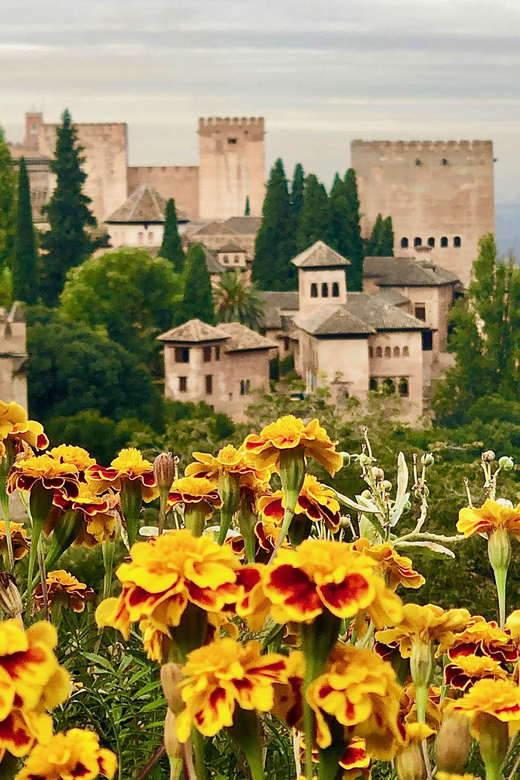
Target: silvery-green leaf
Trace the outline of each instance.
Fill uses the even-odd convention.
[[[441,558],[446,556],[452,558],[456,557],[453,551],[437,542],[425,541],[410,542],[404,541],[402,542],[396,542],[395,546],[397,550],[412,551],[412,550],[418,555],[424,555],[428,557]]]
[[[399,452],[398,457],[397,486],[395,503],[399,504],[407,490],[409,473],[405,457],[403,453]]]
[[[158,536],[158,527],[156,526],[144,526],[139,529],[139,535],[143,536],[144,537],[154,537]]]
[[[357,495],[358,503],[340,493],[332,487],[328,486],[334,493],[339,501],[350,508],[360,512],[379,512],[378,508],[370,501]]]
[[[389,520],[391,527],[395,526],[401,516],[405,506],[409,499],[410,493],[404,493],[398,501],[397,499],[390,513]]]
[[[359,534],[361,538],[367,538],[372,542],[379,543],[381,540],[381,538],[373,524],[365,514],[361,514],[359,521]]]

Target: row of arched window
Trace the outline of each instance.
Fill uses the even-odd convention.
[[[447,248],[449,245],[449,241],[448,237],[444,236],[440,238],[440,248]],[[461,239],[458,235],[453,238],[453,247],[457,248],[461,248]],[[413,247],[419,247],[423,245],[422,238],[420,237],[415,237],[413,240]],[[406,236],[401,239],[401,248],[409,248],[409,240]],[[429,237],[427,240],[427,246],[431,247],[435,247],[436,242],[434,237]]]
[[[402,356],[407,358],[409,355],[409,346],[404,346],[401,351],[400,346],[395,346],[392,351],[392,348],[388,346],[385,347],[383,353],[383,349],[380,345],[374,349],[371,345],[369,348],[369,359],[374,357],[380,358],[384,356],[386,358],[394,357],[398,358]]]
[[[228,255],[224,255],[223,261],[226,265],[227,264],[231,261],[230,260]],[[240,263],[240,259],[239,255],[235,255],[234,258],[234,262],[235,264],[239,264]]]
[[[381,391],[390,394],[396,394],[396,388],[400,397],[409,397],[409,382],[407,377],[401,377],[395,380],[389,377],[381,378],[371,377],[369,381],[369,390],[376,392]]]
[[[144,243],[144,238],[145,238],[144,234],[142,231],[138,232],[138,241],[140,244]],[[154,235],[152,231],[148,232],[148,243],[152,243],[154,239]]]
[[[329,298],[329,284],[325,282],[320,284],[321,290],[321,298]],[[331,297],[335,298],[339,297],[339,285],[337,282],[333,282],[331,286]],[[311,298],[318,298],[318,283],[312,283],[310,287],[310,294]]]

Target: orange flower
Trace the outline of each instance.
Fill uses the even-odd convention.
[[[305,656],[301,650],[293,650],[286,658],[286,680],[275,684],[275,696],[273,714],[289,727],[303,732],[303,681],[305,673]]]
[[[181,684],[181,695],[186,707],[177,718],[176,727],[179,740],[184,743],[188,740],[193,726],[205,736],[215,736],[223,727],[232,727],[234,713],[237,706],[245,710],[265,712],[272,710],[274,703],[274,684],[286,680],[286,662],[284,656],[274,653],[261,655],[261,643],[253,641],[243,645],[230,638],[224,638],[190,652],[182,671],[186,678]]]
[[[47,592],[47,596],[49,605],[58,604],[65,608],[69,608],[78,613],[83,612],[86,604],[95,600],[95,591],[69,573],[63,570],[59,570],[48,573],[46,578]],[[33,595],[38,608],[41,609],[44,604],[43,591],[41,582],[35,590]]]
[[[281,549],[266,575],[265,592],[272,605],[271,615],[276,622],[283,623],[289,621],[304,622],[312,620],[327,610],[339,618],[351,618],[366,610],[376,625],[393,625],[401,619],[401,600],[387,588],[375,571],[378,564],[367,556],[357,552],[345,543],[315,539],[307,539],[295,549]]]
[[[287,415],[268,425],[261,431],[260,435],[251,434],[244,440],[244,449],[261,468],[275,467],[279,468],[281,452],[292,450],[301,449],[305,457],[314,458],[333,476],[343,465],[343,460],[341,456],[335,449],[338,442],[331,441],[324,428],[320,426],[319,422],[316,418],[305,425],[302,420],[291,415]]]
[[[75,546],[83,545],[90,548],[115,537],[115,533],[117,522],[117,509],[119,502],[118,495],[108,492],[101,496],[94,493],[89,485],[81,482],[79,486],[79,493],[72,500],[61,494],[55,494],[53,501],[56,507],[64,511],[72,510],[81,513],[83,523],[73,544]],[[52,511],[44,524],[44,531],[48,536],[60,521],[60,513]]]
[[[464,508],[460,510],[457,526],[458,531],[468,537],[476,533],[484,534],[488,537],[495,531],[503,528],[520,540],[520,503],[515,507],[509,502],[503,503],[487,499],[481,508]]]
[[[85,472],[87,468],[95,464],[95,461],[84,448],[77,446],[63,444],[49,450],[49,454],[51,455],[63,463],[71,463],[75,465],[79,472]]]
[[[16,776],[15,780],[96,780],[101,775],[111,780],[116,772],[117,762],[116,755],[109,750],[100,747],[98,735],[91,731],[76,729],[72,729],[64,733],[54,734],[47,744],[36,746],[31,752],[24,766]]]
[[[342,780],[356,780],[360,778],[363,780],[370,780],[372,760],[366,749],[366,740],[354,736],[350,741],[343,755],[338,762],[339,766],[343,769]],[[305,739],[302,735],[300,739],[300,760],[305,762]],[[317,747],[313,747],[312,752],[312,761],[318,763],[319,759],[319,752]],[[304,776],[297,779],[300,780],[305,780]]]
[[[487,622],[484,618],[478,616],[473,618],[463,631],[457,633],[451,646],[447,651],[449,659],[456,661],[462,655],[488,656],[496,660],[503,665],[516,662],[518,658],[518,648],[510,631],[502,631],[494,621]],[[508,630],[510,627],[508,622]]]
[[[116,490],[121,490],[124,481],[141,482],[141,493],[144,501],[149,502],[155,499],[160,494],[156,486],[153,471],[153,464],[143,458],[142,454],[136,448],[128,448],[120,451],[119,455],[115,458],[107,468],[97,465],[91,465],[86,470],[86,480],[97,493],[111,487]]]
[[[211,481],[205,478],[189,477],[189,476],[180,479],[172,484],[168,498],[168,507],[171,508],[179,504],[183,504],[187,506],[199,505],[204,508],[206,519],[212,515],[213,507],[218,508],[222,505],[218,492]]]
[[[428,692],[425,710],[425,724],[434,731],[438,731],[442,722],[442,713],[440,708],[441,698],[441,688],[432,685],[428,687]],[[414,684],[409,684],[405,688],[401,701],[401,716],[406,725],[417,723],[417,711],[416,690]]]
[[[42,425],[36,421],[28,420],[28,415],[24,408],[14,402],[6,403],[0,400],[0,440],[10,439],[16,442],[25,442],[37,449],[44,449],[48,446],[49,442]]]
[[[10,524],[10,528],[12,543],[14,559],[18,560],[24,557],[27,553],[29,549],[29,543],[25,529],[21,524],[11,521]],[[0,553],[5,555],[7,552],[7,544],[4,521],[0,521]]]
[[[500,679],[482,679],[477,682],[463,697],[454,701],[450,706],[450,710],[466,715],[472,719],[472,734],[478,740],[480,736],[480,722],[483,715],[489,715],[501,722],[509,724],[510,733],[515,733],[520,727],[520,688],[512,682]]]
[[[246,619],[252,631],[257,632],[261,631],[270,609],[271,605],[265,594],[264,585],[267,568],[266,564],[251,564],[240,567],[237,573],[236,584],[237,588],[235,601],[233,608],[238,616]]]
[[[41,482],[45,488],[60,492],[69,498],[75,498],[79,492],[79,485],[78,481],[79,475],[78,469],[73,463],[63,463],[50,455],[44,455],[21,458],[14,463],[7,479],[7,492],[12,493],[16,489],[22,491],[29,492],[37,482]]]
[[[270,559],[275,547],[281,532],[281,526],[270,520],[262,520],[255,523],[254,531],[257,538],[260,549],[257,550],[258,556],[262,561]],[[289,542],[285,539],[281,546],[290,547]],[[265,551],[266,555],[261,552]]]
[[[445,684],[459,690],[466,691],[480,679],[488,678],[501,679],[506,679],[507,673],[498,661],[490,657],[473,655],[459,655],[455,662],[450,663],[444,667],[444,674]]]
[[[425,582],[424,577],[413,569],[413,564],[410,558],[400,555],[391,544],[387,542],[383,544],[373,545],[368,539],[362,538],[352,544],[353,549],[363,553],[376,561],[379,565],[379,569],[384,576],[388,586],[391,590],[395,590],[400,583],[406,588],[420,588]]]
[[[249,457],[248,453],[242,450],[238,450],[232,445],[227,445],[219,451],[216,457],[206,453],[194,452],[192,457],[197,461],[187,466],[185,473],[186,477],[208,478],[216,487],[219,477],[223,474],[235,474],[241,476],[250,475],[260,482],[268,482],[270,475],[270,469],[259,469],[254,466]]]
[[[340,517],[340,507],[333,491],[326,486],[321,484],[314,476],[307,474],[304,480],[303,486],[298,498],[294,515],[303,515],[312,521],[325,523],[331,532],[335,532],[339,529]],[[258,507],[264,516],[270,520],[281,523],[283,519],[286,504],[284,490],[278,490],[273,494],[260,497],[258,501]],[[296,516],[292,522],[297,522]]]
[[[470,613],[465,609],[453,609],[445,611],[439,606],[429,604],[425,606],[414,604],[406,604],[403,608],[403,617],[401,623],[395,627],[379,631],[376,636],[377,641],[387,645],[398,642],[402,658],[411,657],[412,645],[420,643],[428,645],[435,642],[440,644],[436,655],[441,655],[454,643],[457,632],[463,631],[472,619]]]

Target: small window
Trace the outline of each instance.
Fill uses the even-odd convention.
[[[435,247],[435,238],[433,237],[429,237],[427,242],[429,247]]]
[[[414,313],[416,318],[424,322],[426,321],[426,311],[425,304],[423,303],[416,303],[414,309]]]
[[[215,360],[218,361],[220,360],[220,345],[216,345],[218,346],[215,346]]]
[[[175,363],[189,363],[189,348],[183,347],[175,347]]]
[[[327,298],[328,296],[328,283],[322,283],[321,288],[321,295],[323,298]]]
[[[235,264],[239,264],[240,260],[240,257],[237,255],[235,255],[234,258],[234,262]]]
[[[205,391],[207,395],[211,395],[213,392],[213,376],[211,375],[205,375]]]
[[[335,281],[332,285],[332,297],[336,297],[335,298],[339,297],[339,284],[336,282]]]
[[[443,249],[444,248],[448,247],[448,238],[446,237],[441,237],[440,241],[440,245]]]
[[[370,346],[369,349],[369,358],[373,358],[374,356],[374,352],[373,347]]]
[[[378,346],[376,349],[376,357],[378,357],[378,358],[382,357],[382,347]]]
[[[311,284],[310,292],[311,298],[317,298],[318,296],[318,290],[316,282]]]
[[[245,395],[249,394],[250,390],[250,380],[248,379],[246,380],[241,380],[240,383],[240,395]]]
[[[459,236],[455,236],[453,240],[453,246],[458,248],[461,247],[461,239]]]
[[[284,350],[286,352],[288,352],[290,348],[290,339],[289,337],[285,337],[283,338]]]
[[[207,346],[203,348],[203,359],[204,363],[211,362],[211,356],[212,350],[211,346]]]
[[[408,346],[404,346],[403,349],[403,353],[402,351],[403,357],[409,357],[409,348]]]
[[[372,391],[377,391],[378,389],[378,382],[377,378],[371,377],[369,380],[369,390]]]
[[[416,158],[415,161],[415,165],[418,166],[422,165],[422,161],[418,158]]]
[[[154,235],[153,232],[149,232],[148,235],[148,242],[151,243],[152,243],[154,239]]]
[[[393,350],[393,356],[397,358],[401,357],[400,356],[400,348],[397,346],[395,346]]]
[[[441,163],[442,166],[447,166],[449,164],[447,159],[446,158],[442,158]]]
[[[430,331],[424,331],[422,334],[422,351],[432,351],[433,347],[432,332]]]
[[[138,232],[138,241],[140,244],[143,243],[144,236],[143,232]]]
[[[383,381],[383,387],[386,393],[390,394],[394,394],[395,392],[395,385],[393,379],[389,378],[385,378]]]
[[[235,138],[228,138],[227,141],[228,141],[228,145],[236,145],[237,143],[237,139]]]
[[[179,391],[182,392],[186,392],[187,390],[187,377],[185,376],[179,376]]]
[[[229,263],[229,259],[228,255],[225,255],[223,259],[224,264],[228,264]]]
[[[409,244],[408,238],[407,237],[403,237],[401,240],[401,248],[408,248]]]
[[[403,377],[399,379],[398,388],[399,395],[402,397],[408,397],[409,395],[409,386],[408,379],[404,377]]]
[[[392,353],[391,352],[391,348],[387,346],[384,351],[385,358],[390,358]]]
[[[419,237],[415,237],[414,240],[414,247],[418,247],[422,245],[422,239]]]
[[[6,341],[11,340],[12,336],[12,329],[10,323],[6,323],[4,331],[4,338]]]

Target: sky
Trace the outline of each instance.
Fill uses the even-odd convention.
[[[280,155],[289,173],[298,161],[329,184],[335,171],[349,167],[349,144],[353,138],[426,140],[493,139],[496,159],[496,202],[520,205],[520,0],[193,0],[2,0],[0,27],[0,122],[9,140],[21,140],[25,110],[43,110],[46,121],[57,121],[64,107],[69,108],[75,121],[126,121],[129,126],[129,164],[197,164],[197,120],[199,116],[265,116],[267,132],[266,149],[268,167]]]

